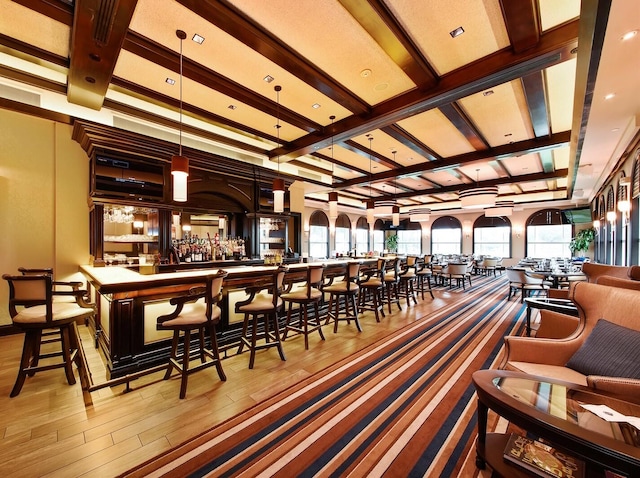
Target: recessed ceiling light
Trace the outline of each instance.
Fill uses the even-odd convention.
[[[464,32],[464,30],[462,26],[458,27],[449,33],[453,39],[463,34]]]
[[[194,34],[193,38],[191,39],[195,42],[199,44],[202,44],[204,41],[206,39],[198,34]]]
[[[231,103],[228,107],[228,109],[235,110],[237,109],[237,106],[232,104]]]
[[[503,136],[508,137],[512,136],[512,133],[508,133]]]
[[[619,128],[614,128],[610,131],[615,132],[619,131]]]
[[[270,83],[274,81],[274,77],[270,76],[271,75],[266,75],[263,79],[265,82]]]
[[[607,100],[611,99],[615,97],[615,93],[610,93],[606,95],[605,95],[604,99]]]
[[[165,81],[166,83],[170,85],[174,85],[176,81],[174,79],[170,78],[167,77]]]
[[[370,69],[365,69],[360,72],[360,76],[363,78],[367,78],[367,77],[371,76],[372,72]]]
[[[494,91],[492,90],[488,90],[483,92],[483,96],[489,96],[494,94]]]
[[[621,37],[621,40],[624,41],[628,40],[636,36],[638,32],[637,30],[633,30],[626,33]]]
[[[318,103],[314,103],[312,106],[313,109],[317,109],[321,107],[322,106]]]

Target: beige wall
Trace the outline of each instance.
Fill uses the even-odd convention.
[[[57,280],[84,280],[78,272],[78,265],[89,261],[89,224],[87,203],[89,167],[88,158],[78,143],[71,139],[71,126],[4,110],[0,110],[0,209],[0,273],[16,274],[18,267],[53,267]],[[8,292],[7,283],[3,279],[0,283],[0,325],[11,324],[7,304]]]

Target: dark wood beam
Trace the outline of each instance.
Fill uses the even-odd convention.
[[[369,105],[336,81],[330,76],[302,58],[294,51],[271,34],[236,10],[232,5],[224,1],[204,0],[176,0],[181,4],[195,13],[286,70],[352,112],[357,115],[369,113]]]
[[[72,117],[65,114],[59,113],[36,106],[30,105],[20,102],[3,98],[0,98],[0,109],[4,109],[56,122],[63,124],[72,124]]]
[[[322,126],[289,109],[277,104],[275,100],[275,91],[272,99],[262,96],[202,65],[183,57],[183,76],[191,79],[201,84],[235,99],[240,102],[259,110],[274,117],[279,116],[282,121],[295,126],[309,133],[313,133],[323,129]],[[180,73],[179,54],[134,32],[129,32],[122,47],[134,54],[175,72]]]
[[[348,140],[340,143],[340,146],[365,158],[389,168],[394,169],[401,168],[402,165],[387,158],[381,154],[352,140]]]
[[[439,109],[444,115],[477,151],[484,150],[490,147],[488,143],[471,120],[455,102],[440,107]]]
[[[521,80],[530,115],[532,126],[536,137],[541,137],[550,134],[550,122],[544,83],[543,72],[539,71],[523,76]]]
[[[33,63],[41,63],[46,62],[65,69],[69,68],[69,59],[44,50],[20,41],[0,33],[0,43],[4,48],[1,50],[11,50],[12,56],[25,59]],[[62,68],[56,68],[59,70]]]
[[[548,137],[537,139],[521,141],[521,142],[504,145],[482,151],[463,154],[440,160],[426,162],[405,167],[399,169],[376,174],[370,177],[356,178],[344,181],[338,188],[344,189],[364,184],[370,181],[374,181],[384,180],[393,177],[409,176],[430,171],[457,167],[467,163],[486,160],[492,158],[498,159],[513,156],[519,154],[527,154],[568,144],[571,137],[571,131],[554,134]]]
[[[441,159],[441,157],[423,143],[417,138],[395,123],[394,124],[381,128],[382,131],[413,151],[420,155],[420,156],[429,160],[434,160]]]
[[[101,109],[126,34],[138,0],[120,0],[116,2],[103,2],[99,0],[75,0],[75,10],[70,44],[70,67],[68,75],[68,86],[67,97],[69,102],[97,110]]]
[[[360,24],[378,44],[383,50],[405,73],[419,88],[429,88],[436,85],[438,76],[415,44],[397,21],[384,2],[377,0],[369,0],[365,2],[358,0],[339,0],[342,5]]]
[[[507,31],[513,51],[517,53],[524,51],[537,45],[540,38],[540,22],[537,5],[537,0],[500,0],[500,2]]]
[[[314,156],[326,161],[331,162],[340,167],[346,170],[349,170],[363,175],[367,175],[370,173],[366,170],[364,170],[353,165],[339,160],[335,158],[331,158],[321,153],[316,152],[309,155]]]
[[[540,41],[535,47],[520,53],[515,53],[510,49],[504,49],[443,76],[437,86],[428,91],[413,90],[375,106],[367,117],[352,116],[335,123],[335,141],[342,141],[389,125],[411,116],[445,105],[470,95],[566,61],[575,55],[571,52],[577,44],[579,21],[574,20],[541,35]],[[273,154],[295,156],[313,152],[316,145],[326,143],[332,134],[322,133],[305,136],[289,143],[286,148],[282,148]]]

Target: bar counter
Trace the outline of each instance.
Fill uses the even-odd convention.
[[[105,356],[108,374],[107,379],[116,378],[154,367],[168,360],[171,333],[156,331],[156,318],[174,309],[169,303],[170,298],[184,293],[194,286],[204,285],[204,278],[220,269],[229,273],[224,283],[222,308],[223,316],[217,330],[219,345],[224,354],[232,353],[239,342],[242,318],[235,313],[235,303],[246,298],[243,288],[270,279],[276,266],[252,265],[238,265],[238,260],[228,267],[206,267],[179,271],[161,272],[149,275],[140,274],[135,268],[113,266],[103,267],[81,265],[80,270],[87,279],[87,284],[94,302],[97,306],[96,318],[89,323],[95,338],[95,346],[100,348]],[[310,264],[324,264],[326,276],[342,275],[349,260],[328,260]],[[308,264],[288,264],[287,283],[304,280]],[[363,264],[375,264],[376,258],[358,259]]]

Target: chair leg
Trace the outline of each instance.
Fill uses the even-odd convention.
[[[70,325],[68,325],[60,328],[61,340],[62,354],[67,382],[71,385],[75,384],[76,381],[73,370],[73,357],[75,357],[75,350],[72,354],[71,348]]]
[[[163,379],[166,380],[170,378],[174,366],[174,362],[177,362],[177,352],[179,340],[179,330],[174,330],[172,341],[169,363]]]
[[[315,314],[317,329],[321,338],[321,340],[325,341],[325,337],[322,330],[320,315],[319,310],[319,304],[317,300],[314,304]]]
[[[186,329],[184,332],[183,347],[183,354],[182,361],[181,376],[180,399],[185,398],[187,386],[189,370],[190,348],[190,330]]]
[[[227,379],[222,367],[217,341],[216,334],[215,326],[212,324],[210,328],[210,333],[211,349],[217,372],[221,381],[226,381]]]
[[[287,361],[285,356],[280,338],[278,324],[277,311],[267,315],[266,322],[272,321],[274,327],[273,336],[275,340],[280,357],[282,361]],[[267,337],[269,336],[268,331],[264,331],[267,333]],[[305,338],[306,340],[306,333]]]
[[[39,334],[35,331],[26,330],[25,333],[25,337],[23,345],[23,349],[20,366],[17,378],[13,388],[10,394],[10,397],[14,397],[19,394],[27,376],[27,371],[30,367],[32,355],[35,348],[35,340],[39,340]]]

